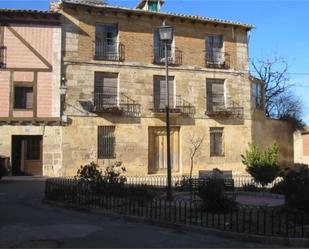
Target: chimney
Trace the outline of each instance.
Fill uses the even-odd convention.
[[[149,11],[156,12],[160,12],[160,10],[164,3],[164,0],[140,0],[139,4],[136,7],[136,9],[139,9]]]
[[[60,1],[56,2],[57,1],[51,1],[49,5],[49,9],[51,12],[55,12],[55,13],[59,12],[61,8],[60,7],[61,2]]]

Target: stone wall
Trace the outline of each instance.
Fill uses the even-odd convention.
[[[15,135],[33,135],[43,135],[43,149],[42,154],[43,158],[43,175],[50,176],[59,176],[63,175],[62,172],[62,127],[48,126],[9,126],[5,125],[0,127],[0,155],[5,156],[11,158],[12,148],[12,136]]]
[[[267,119],[264,112],[256,110],[253,115],[252,130],[252,141],[257,144],[264,148],[275,142],[279,145],[279,161],[282,166],[290,166],[294,161],[293,136],[294,131],[292,126],[287,123],[286,122],[272,119]]]
[[[300,131],[296,131],[294,134],[294,153],[295,163],[300,163],[309,165],[309,134],[307,133],[304,134]]]
[[[162,25],[162,18],[154,16],[152,18],[134,15],[129,16],[125,14],[105,11],[103,14],[93,10],[89,14],[89,10],[81,8],[75,9],[64,8],[61,12],[63,16],[63,34],[64,42],[63,46],[66,60],[72,58],[81,61],[92,61],[94,57],[95,41],[95,25],[99,23],[110,23],[118,25],[119,32],[118,41],[125,46],[125,61],[129,62],[133,62],[138,65],[151,65],[153,58],[153,29]],[[224,36],[224,51],[229,54],[231,59],[231,68],[246,73],[248,72],[247,39],[247,31],[239,28],[237,29],[229,25],[222,25],[194,23],[190,21],[180,21],[178,18],[173,20],[168,20],[168,25],[174,26],[175,34],[175,39],[174,44],[182,53],[182,67],[201,68],[205,68],[205,38],[206,34],[219,34]]]

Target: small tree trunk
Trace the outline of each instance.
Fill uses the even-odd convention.
[[[192,178],[193,170],[193,158],[190,158],[190,165],[191,163],[190,168],[190,176],[189,174],[190,180]]]

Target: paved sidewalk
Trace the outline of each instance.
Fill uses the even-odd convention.
[[[202,248],[212,247],[247,248],[275,247],[273,246],[242,242],[230,239],[226,239],[214,236],[192,233],[149,225],[130,222],[126,222],[122,220],[109,218],[52,207],[42,203],[44,187],[44,182],[39,181],[35,182],[25,181],[5,181],[0,183],[0,247],[5,247],[52,248],[61,247],[70,248],[74,247],[81,248],[91,248],[95,247],[112,248]]]

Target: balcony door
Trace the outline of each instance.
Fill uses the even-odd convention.
[[[97,72],[95,73],[94,94],[94,104],[97,108],[102,109],[117,107],[119,103],[118,102],[118,74],[110,73]]]
[[[223,46],[223,36],[221,35],[206,35],[205,41],[206,43],[206,57],[207,63],[217,65],[223,65],[225,61],[224,51]]]
[[[154,109],[157,110],[165,110],[167,103],[167,97],[166,80],[164,76],[154,76],[154,88],[153,86],[154,92],[153,94],[154,98]],[[170,108],[174,108],[175,106],[175,88],[174,77],[169,77],[169,104]]]
[[[225,102],[224,83],[225,81],[222,79],[207,79],[206,84],[207,84],[206,89],[207,87],[207,110],[210,111],[219,111],[224,109],[225,107]]]
[[[154,39],[153,43],[154,49],[154,59],[155,63],[165,63],[165,48],[164,41],[163,43],[160,39],[159,30],[157,27],[155,30],[154,28]],[[167,45],[167,49],[168,59],[169,63],[173,63],[175,58],[174,53],[173,45],[174,41],[172,40],[173,41],[169,41]]]
[[[167,140],[165,127],[156,127],[154,128],[149,128],[149,170],[148,168],[149,174],[167,174]],[[171,137],[170,135],[171,143],[171,163],[173,172],[179,172],[179,128],[171,128]]]
[[[96,55],[97,57],[101,57],[102,59],[113,60],[117,60],[118,56],[118,25],[116,24],[100,24],[96,26]]]

